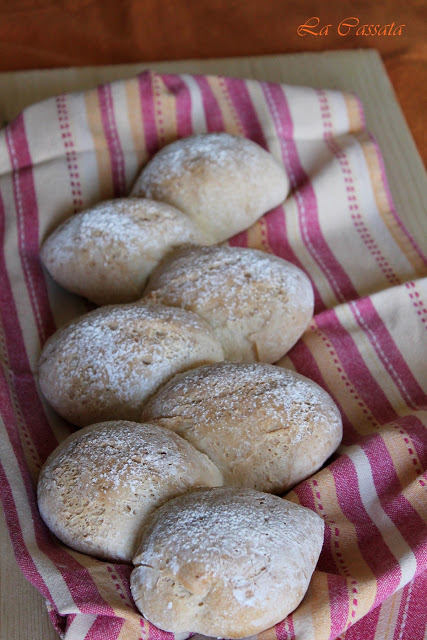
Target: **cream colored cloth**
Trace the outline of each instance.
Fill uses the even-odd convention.
[[[425,613],[419,607],[426,567],[426,399],[425,378],[427,310],[426,259],[393,210],[378,147],[365,129],[361,105],[354,96],[342,93],[217,77],[144,74],[134,79],[114,83],[83,93],[60,96],[30,107],[0,134],[0,216],[4,250],[0,272],[1,353],[2,477],[0,489],[17,560],[26,576],[47,598],[54,624],[66,640],[167,638],[140,617],[129,592],[130,566],[108,564],[67,549],[52,537],[38,515],[34,486],[43,461],[69,429],[40,398],[34,375],[41,346],[56,327],[88,308],[85,303],[54,285],[43,272],[38,259],[39,243],[60,221],[95,202],[127,194],[140,168],[163,144],[195,132],[223,130],[250,138],[267,148],[284,165],[291,179],[292,192],[285,204],[265,216],[249,230],[232,240],[232,244],[255,247],[281,256],[305,269],[314,284],[316,303],[315,316],[307,332],[281,363],[314,379],[331,393],[341,410],[344,422],[344,443],[328,466],[287,496],[311,508],[324,517],[326,528],[324,548],[307,594],[297,611],[262,637],[296,640],[362,637],[366,640],[390,637],[412,640],[425,623]]]

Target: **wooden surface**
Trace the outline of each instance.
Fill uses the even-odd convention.
[[[222,0],[93,0],[0,0],[0,71],[71,66],[119,64],[144,61],[177,60],[192,58],[203,59],[217,57],[246,56],[360,48],[376,48],[380,53],[421,154],[427,163],[427,151],[424,116],[427,110],[427,43],[426,39],[427,7],[425,0],[390,0],[380,3],[361,0]],[[363,35],[357,32],[364,24],[385,27],[386,35]],[[320,24],[309,32],[297,31],[304,23],[316,24],[316,17]],[[338,27],[343,20],[354,24],[359,21],[358,27]],[[322,26],[328,34],[318,36]],[[403,25],[401,35],[397,35],[399,25]]]
[[[426,190],[426,175],[378,55],[374,51],[333,53],[246,58],[222,60],[175,62],[150,65],[160,71],[215,73],[257,78],[271,81],[322,86],[356,91],[360,96],[366,112],[369,129],[375,133],[383,152],[393,195],[400,215],[419,239],[426,236],[425,196]],[[38,640],[57,640],[58,636],[50,625],[42,597],[22,576],[13,557],[2,514],[0,516],[0,640],[20,640],[26,636]],[[134,75],[148,65],[143,63],[135,65],[22,73],[0,73],[0,117],[7,119],[26,104],[61,91],[87,88],[101,82]]]

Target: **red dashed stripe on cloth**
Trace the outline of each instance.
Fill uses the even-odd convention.
[[[115,116],[111,85],[104,85],[98,88],[98,95],[101,119],[109,152],[111,164],[113,191],[115,197],[123,196],[126,192],[125,161],[117,128]]]
[[[38,569],[28,548],[25,542],[21,528],[13,494],[6,475],[0,463],[0,497],[3,505],[5,517],[11,533],[11,540],[16,558],[22,571],[27,578],[38,590],[43,596],[53,602],[53,598],[45,581],[42,575]]]
[[[336,563],[340,571],[346,578],[350,577],[350,572],[345,563],[342,552],[340,550],[340,544],[339,539],[340,531],[335,521],[327,516],[322,503],[320,489],[318,482],[314,479],[312,482],[312,489],[315,500],[316,510],[321,516],[330,528],[331,534],[331,549],[336,559]]]
[[[175,103],[177,130],[177,134],[178,138],[189,136],[193,133],[191,118],[191,97],[190,92],[187,86],[180,76],[170,75],[163,75],[163,81],[169,92],[175,96]]]
[[[239,126],[245,135],[267,150],[267,140],[260,121],[251,99],[248,88],[248,80],[224,78],[224,82],[230,101],[234,107],[234,112],[239,121]],[[273,251],[278,256],[288,260],[297,266],[303,268],[290,245],[287,235],[285,213],[281,206],[263,216],[257,223],[261,238],[261,247],[269,252]],[[313,283],[316,301],[320,300],[319,293],[315,284]],[[246,246],[237,240],[231,244],[235,246]]]
[[[144,132],[145,144],[149,159],[156,153],[159,148],[159,139],[156,126],[155,109],[153,86],[154,78],[154,73],[143,73],[138,76],[138,83],[141,105],[141,116]]]
[[[7,351],[7,344],[3,327],[1,323],[2,319],[0,316],[0,352],[2,360],[2,364],[4,364],[4,376],[5,386],[7,386],[10,394],[10,399],[16,418],[16,423],[20,428],[20,432],[25,442],[27,448],[33,461],[35,469],[40,470],[42,465],[40,455],[36,448],[23,416],[21,406],[18,399],[14,383],[15,379],[14,373],[9,361]]]
[[[398,620],[393,638],[393,640],[400,640],[404,637],[408,640],[425,640],[427,627],[425,621],[427,585],[427,571],[424,572],[404,588],[402,600],[399,611]]]
[[[324,274],[338,302],[343,302],[350,299],[356,299],[358,295],[348,275],[331,250],[325,238],[320,224],[317,200],[313,185],[309,182],[308,177],[301,164],[293,135],[293,123],[285,94],[282,87],[261,83],[266,100],[273,120],[275,124],[282,151],[284,165],[288,173],[294,193],[298,209],[301,232],[306,247]]]
[[[398,389],[404,401],[411,408],[415,409],[419,405],[427,404],[427,396],[416,380],[386,326],[377,312],[373,303],[368,297],[350,303],[350,308],[358,324],[368,338],[379,359]]]
[[[328,518],[323,506],[320,491],[320,487],[317,481],[313,479],[313,491],[316,501],[317,511],[328,524],[331,530],[333,538],[333,543],[332,547],[336,560],[337,565],[341,573],[348,579],[351,577],[351,573],[344,559],[340,546],[340,531],[338,526],[334,520]],[[357,581],[353,578],[351,581],[351,595],[349,598],[350,608],[349,612],[350,618],[347,623],[347,627],[352,624],[351,619],[356,617],[356,610],[358,602],[357,597]]]
[[[119,636],[124,623],[124,619],[112,616],[110,617],[99,615],[90,628],[89,632],[86,635],[85,640],[117,640]]]
[[[2,342],[2,359],[5,366],[6,381],[14,409],[15,416],[19,417],[20,425],[30,448],[31,454],[37,469],[57,444],[57,440],[46,418],[38,393],[31,368],[12,290],[4,254],[0,252],[0,324],[2,328],[0,335]],[[6,214],[2,197],[0,192],[0,246],[4,245],[6,230],[5,226]]]
[[[373,237],[363,219],[357,199],[353,177],[346,151],[342,147],[337,140],[333,138],[333,129],[332,118],[326,92],[322,90],[317,90],[324,130],[324,140],[330,150],[337,159],[344,177],[344,181],[346,188],[349,211],[355,227],[365,245],[377,263],[390,285],[399,285],[401,281],[394,271],[389,262],[382,253],[377,243]]]
[[[5,136],[13,172],[12,179],[17,228],[18,232],[18,247],[23,272],[39,337],[40,343],[43,344],[54,329],[53,317],[50,308],[46,285],[39,258],[39,220],[37,196],[34,181],[32,163],[25,127],[24,117],[22,113],[7,127]]]
[[[408,239],[412,247],[424,263],[427,266],[427,256],[416,242],[412,235],[404,225],[398,216],[393,201],[388,183],[383,159],[377,142],[374,136],[370,132],[366,132],[368,136],[373,143],[381,175],[382,183],[387,199],[389,209],[394,219],[400,230]],[[361,109],[362,109],[360,100],[358,100]]]
[[[201,95],[204,109],[207,128],[207,132],[224,131],[225,128],[223,116],[221,109],[207,78],[203,76],[196,76],[195,80]]]
[[[316,316],[316,330],[322,332],[319,334],[326,347],[334,351],[339,362],[337,368],[348,392],[355,400],[368,421],[375,430],[382,424],[395,419],[396,413],[375,376],[366,364],[358,348],[354,337],[340,322],[334,310],[330,310]]]
[[[403,436],[403,441],[405,444],[412,464],[415,468],[414,470],[417,475],[421,475],[423,472],[420,461],[414,450],[413,446],[410,440],[408,433],[402,428],[401,424],[393,424],[393,428],[401,435]]]
[[[416,311],[417,315],[424,326],[427,330],[427,310],[421,297],[419,293],[416,289],[418,284],[414,281],[405,283],[405,286],[408,290],[409,294],[408,294]]]
[[[294,627],[293,625],[292,614],[290,614],[285,620],[281,622],[276,625],[275,630],[277,640],[296,640]]]
[[[390,549],[384,540],[381,532],[374,523],[365,509],[361,498],[356,468],[352,460],[347,456],[342,456],[339,464],[334,465],[332,471],[336,487],[339,506],[346,519],[354,525],[358,546],[361,554],[377,581],[377,589],[374,604],[376,606],[381,603],[384,599],[396,591],[400,583],[402,575],[400,567],[396,562]],[[369,545],[365,544],[366,539],[370,541]]]
[[[233,110],[237,118],[239,118],[240,128],[243,132],[245,136],[251,139],[268,151],[267,141],[260,121],[250,96],[248,89],[248,81],[236,78],[223,78],[222,80],[227,92],[229,99],[233,106]]]
[[[128,595],[124,590],[120,578],[116,572],[113,566],[107,564],[107,569],[110,575],[115,587],[118,592],[120,597],[123,601],[126,606],[132,610],[135,610],[135,607],[132,602],[130,602]]]
[[[223,76],[218,78],[219,85],[221,89],[224,100],[229,109],[237,129],[241,135],[244,135],[244,129],[241,122],[237,111],[230,96],[228,91],[226,79]]]
[[[345,370],[345,366],[339,357],[336,349],[333,345],[331,340],[327,336],[323,330],[315,322],[310,327],[314,334],[318,336],[324,344],[338,373],[348,392],[353,398],[356,403],[360,408],[366,419],[375,430],[378,428],[378,421],[372,413],[366,401],[361,397],[351,379]],[[357,435],[355,431],[353,435]]]
[[[164,146],[165,142],[165,125],[163,112],[162,97],[161,84],[162,80],[157,74],[153,74],[152,83],[153,88],[154,102],[155,114],[157,125],[158,139],[160,147]]]
[[[73,205],[73,209],[75,213],[79,211],[83,205],[82,189],[80,179],[78,163],[78,158],[72,136],[71,126],[69,118],[67,99],[67,95],[60,95],[55,98],[58,116],[58,120],[65,151],[65,156],[72,196]]]
[[[268,227],[267,222],[265,218],[261,218],[259,221],[259,229],[261,238],[261,244],[263,249],[267,252],[271,252],[271,250],[268,239]]]

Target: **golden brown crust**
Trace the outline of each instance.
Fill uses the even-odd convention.
[[[206,320],[215,332],[224,349],[225,359],[233,361],[249,361],[276,362],[295,344],[307,327],[313,315],[314,296],[310,280],[302,270],[281,258],[253,249],[230,247],[187,247],[174,252],[157,267],[151,275],[144,298],[167,305],[178,306],[194,312]]]
[[[239,638],[259,633],[284,619],[300,602],[307,588],[322,546],[324,525],[322,519],[310,510],[277,497],[246,489],[235,489],[229,487],[194,491],[170,501],[158,510],[144,529],[138,551],[133,561],[136,567],[131,576],[131,590],[137,606],[146,618],[161,629],[172,632],[196,632],[209,636]]]
[[[42,262],[53,278],[67,290],[85,297],[97,304],[110,304],[131,302],[140,298],[150,272],[170,250],[178,246],[188,244],[205,244],[206,240],[190,219],[177,209],[166,204],[140,198],[119,198],[101,203],[68,219],[53,232],[43,244],[40,254]]]
[[[166,146],[153,157],[137,179],[131,195],[152,198],[173,205],[188,215],[212,242],[220,242],[251,226],[263,214],[283,202],[289,191],[289,181],[282,166],[264,149],[249,139],[224,133],[212,133],[186,137]]]
[[[184,310],[151,304],[135,303],[134,304],[106,306],[79,317],[55,333],[44,346],[39,363],[39,382],[42,393],[58,413],[74,424],[82,426],[105,420],[119,419],[138,420],[144,403],[157,388],[176,373],[209,362],[219,361],[223,359],[222,349],[210,328],[201,318]]]
[[[114,561],[130,562],[135,552],[141,526],[145,523],[154,510],[169,499],[196,487],[222,485],[221,475],[211,461],[179,436],[157,426],[121,421],[96,424],[78,431],[60,444],[47,460],[40,474],[38,485],[38,502],[41,515],[48,526],[65,544],[81,552]]]
[[[229,363],[225,362],[201,367],[176,376],[160,389],[144,407],[141,419],[171,429],[189,441],[199,450],[207,454],[221,471],[227,484],[281,494],[317,471],[340,443],[342,436],[342,422],[340,414],[331,397],[317,384],[301,375],[278,366],[256,363]]]

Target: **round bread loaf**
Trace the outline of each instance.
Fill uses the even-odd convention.
[[[159,509],[144,529],[138,551],[133,561],[136,566],[131,575],[131,589],[135,602],[143,615],[160,629],[171,632],[196,632],[209,636],[224,638],[240,638],[259,633],[281,621],[298,606],[307,589],[322,547],[324,526],[323,520],[313,511],[278,497],[246,489],[218,488],[193,491],[170,501]]]
[[[221,474],[207,457],[196,450],[187,442],[172,432],[155,426],[122,421],[94,424],[73,434],[60,444],[47,460],[40,474],[38,485],[38,505],[43,519],[51,531],[63,542],[78,551],[113,561],[131,562],[138,542],[140,529],[155,509],[168,500],[193,488],[218,486],[222,484]]]
[[[275,365],[225,362],[201,367],[176,376],[158,391],[143,409],[141,421],[153,423],[170,429],[182,436],[200,451],[206,453],[223,474],[225,484],[251,488],[272,493],[282,493],[317,471],[338,446],[342,437],[342,421],[339,411],[328,393],[315,383],[302,375]]]
[[[150,278],[144,297],[156,302],[172,306],[178,306],[195,312],[206,320],[214,330],[224,349],[225,359],[233,361],[249,361],[276,362],[292,347],[304,332],[312,318],[314,301],[313,290],[309,279],[301,269],[278,257],[258,250],[233,247],[188,247],[175,252],[155,269]]]
[[[249,227],[265,213],[283,202],[289,191],[289,180],[282,166],[264,149],[249,139],[224,133],[212,133],[190,136],[169,144],[159,151],[144,168],[133,187],[132,195],[150,198],[171,204],[190,216],[212,242],[220,242]]]
[[[179,309],[143,303],[101,307],[76,319],[55,333],[44,345],[39,364],[39,382],[42,393],[59,414],[74,424],[81,426],[111,419],[139,420],[143,404],[156,389],[176,373],[198,365],[223,360],[222,348],[209,326],[195,314]]]
[[[122,198],[101,203],[68,219],[53,232],[43,244],[40,254],[42,262],[53,278],[66,289],[85,297],[97,304],[108,304],[130,302],[140,298],[150,272],[173,247],[188,243],[203,244],[205,240],[201,232],[187,216],[169,205],[140,198]]]

